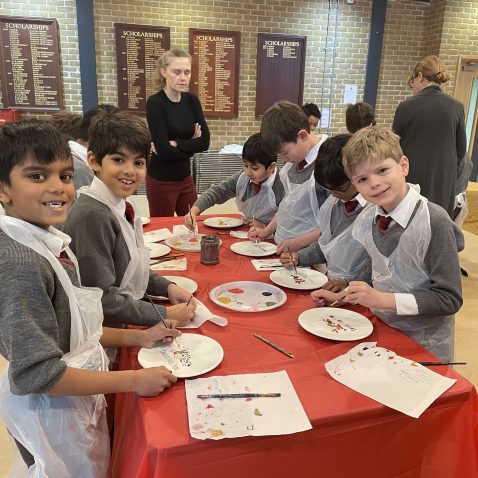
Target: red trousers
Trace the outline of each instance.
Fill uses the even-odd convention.
[[[189,210],[189,206],[192,206],[197,199],[197,194],[194,182],[191,175],[180,181],[164,181],[156,180],[147,175],[146,178],[146,189],[150,212],[150,216],[159,217],[174,216],[175,211],[178,216],[183,216],[187,214]]]

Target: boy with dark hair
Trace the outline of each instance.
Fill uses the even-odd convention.
[[[312,103],[307,103],[302,106],[302,109],[308,118],[311,133],[316,129],[319,123],[321,116],[320,110],[319,109],[316,104]]]
[[[316,182],[331,193],[320,209],[320,220],[319,228],[321,232],[319,240],[299,252],[283,253],[280,258],[282,264],[288,267],[298,265],[307,267],[323,263],[327,263],[327,275],[329,280],[322,288],[338,293],[346,287],[351,279],[370,281],[369,258],[365,250],[352,236],[353,224],[367,204],[345,173],[342,162],[342,150],[351,137],[349,133],[328,138],[321,147],[316,160],[314,173]]]
[[[346,126],[349,133],[354,133],[363,128],[368,126],[372,126],[376,125],[374,108],[366,102],[358,102],[356,103],[347,105],[346,114]]]
[[[318,238],[320,234],[318,229],[319,217],[319,209],[327,197],[327,192],[314,181],[314,164],[321,144],[327,139],[326,135],[319,136],[311,133],[307,117],[300,107],[288,101],[282,101],[276,103],[267,110],[262,119],[261,128],[262,143],[265,150],[272,154],[280,154],[286,163],[280,172],[280,177],[285,190],[285,196],[279,205],[277,213],[270,223],[264,228],[251,228],[248,235],[251,240],[258,238],[262,240],[274,233],[275,241],[278,245],[277,252],[293,252],[308,246]]]
[[[89,476],[102,477],[107,475],[109,456],[109,436],[106,424],[104,393],[133,392],[147,396],[157,395],[177,380],[165,367],[119,372],[107,372],[107,360],[103,347],[130,346],[152,347],[157,340],[169,341],[180,333],[176,330],[157,325],[147,330],[130,330],[102,328],[101,290],[82,287],[76,258],[68,246],[70,237],[51,226],[63,223],[74,193],[72,181],[73,168],[67,143],[48,121],[31,121],[7,124],[0,128],[0,201],[7,212],[0,219],[0,351],[10,364],[0,378],[0,415],[17,444],[29,469],[28,476]]]
[[[244,164],[243,171],[239,171],[220,183],[212,186],[201,195],[191,208],[191,214],[185,215],[185,224],[189,229],[194,230],[197,215],[216,204],[222,204],[228,200],[235,197],[237,206],[247,222],[251,224],[253,217],[257,226],[263,227],[269,223],[277,211],[278,206],[284,195],[284,189],[279,177],[275,155],[268,154],[262,149],[260,134],[255,132],[244,144],[242,154]]]
[[[464,248],[464,240],[461,231],[451,220],[444,209],[430,202],[418,193],[414,186],[406,183],[405,178],[408,173],[408,160],[401,150],[398,136],[384,128],[368,127],[356,132],[343,150],[344,169],[362,196],[375,205],[366,209],[354,222],[353,237],[367,250],[372,262],[372,288],[364,282],[352,281],[345,296],[319,290],[312,293],[320,306],[327,300],[342,299],[368,307],[379,317],[391,326],[401,330],[444,361],[454,360],[454,315],[462,305],[460,269],[457,252]]]
[[[149,249],[144,245],[141,219],[133,204],[127,201],[145,178],[147,157],[150,149],[150,138],[148,129],[143,120],[129,113],[99,113],[89,128],[89,140],[88,161],[95,174],[91,187],[80,188],[79,195],[69,214],[63,230],[72,237],[72,248],[78,258],[84,284],[104,290],[102,300],[105,320],[105,324],[119,326],[123,324],[154,324],[158,322],[158,316],[152,304],[141,300],[146,293],[167,296],[174,305],[170,307],[157,306],[164,317],[178,321],[182,324],[188,323],[194,316],[196,305],[194,300],[189,301],[191,294],[175,284],[149,270]]]

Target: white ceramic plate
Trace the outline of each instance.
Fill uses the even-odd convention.
[[[196,252],[200,252],[200,244],[201,238],[203,234],[191,234],[184,234],[172,237],[165,240],[165,244],[177,250],[183,251]]]
[[[268,256],[274,254],[277,249],[277,245],[266,242],[259,242],[257,243],[249,241],[243,241],[231,244],[230,249],[235,253],[247,256],[254,257],[259,257]]]
[[[205,373],[215,368],[222,361],[224,354],[222,346],[216,341],[206,336],[187,333],[178,338],[181,349],[180,351],[175,342],[150,349],[141,348],[138,354],[138,360],[143,368],[147,368],[160,366],[164,366],[170,370],[177,378],[187,378],[197,376]]]
[[[165,275],[164,278],[172,282],[176,283],[176,284],[192,294],[197,290],[198,284],[193,280],[185,277],[179,276],[173,276]],[[168,300],[168,298],[163,296],[156,296],[149,294],[151,298],[158,300]]]
[[[338,308],[325,307],[321,308],[316,308],[304,311],[299,317],[299,324],[307,331],[317,336],[328,339],[342,341],[350,341],[362,339],[370,335],[373,330],[373,326],[369,319],[362,315],[346,309]]]
[[[215,217],[213,218],[208,218],[203,221],[205,225],[210,227],[222,229],[232,228],[244,225],[242,218],[220,217]]]
[[[297,275],[292,267],[292,269],[281,268],[274,271],[270,274],[270,279],[277,285],[293,289],[304,290],[310,290],[317,289],[323,286],[328,280],[326,275],[318,271],[312,269],[297,267]]]
[[[150,258],[155,258],[163,256],[168,254],[171,250],[171,248],[167,246],[162,244],[150,243],[146,243],[145,246],[149,248],[150,252]]]
[[[209,296],[213,302],[226,308],[242,312],[259,312],[274,309],[284,304],[287,299],[286,293],[277,287],[263,282],[245,281],[239,281],[237,282],[232,282],[220,285],[214,288],[210,291]]]
[[[142,224],[143,226],[149,224],[151,221],[151,219],[147,217],[142,216],[141,219]]]

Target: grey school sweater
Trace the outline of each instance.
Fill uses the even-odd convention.
[[[38,253],[10,238],[0,228],[0,353],[9,363],[9,377],[11,393],[20,395],[46,393],[60,380],[66,369],[66,363],[61,360],[62,356],[69,351],[71,318],[68,298],[58,278],[48,261]],[[69,261],[60,261],[75,286],[79,285],[74,266]]]
[[[149,302],[134,299],[129,295],[120,293],[119,288],[130,259],[129,253],[121,229],[119,222],[108,206],[93,198],[85,195],[80,195],[73,205],[62,230],[72,238],[71,248],[77,257],[83,286],[98,287],[103,290],[102,302],[104,315],[104,324],[108,326],[117,327],[127,324],[155,325],[159,320],[158,316]],[[147,292],[151,294],[167,296],[167,286],[172,283],[158,274],[150,272]],[[161,314],[165,317],[166,307],[158,305]]]

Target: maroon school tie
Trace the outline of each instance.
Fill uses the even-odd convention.
[[[132,225],[133,225],[135,217],[135,212],[133,207],[131,203],[127,201],[126,200],[125,216],[126,220]]]
[[[261,189],[261,184],[259,184],[253,183],[253,189],[255,194],[259,193],[259,192]]]
[[[351,201],[346,201],[344,204],[344,208],[347,214],[349,214],[353,212],[356,208],[359,203],[358,200],[349,200]]]
[[[298,168],[299,172],[303,170],[307,165],[307,163],[305,159],[304,159],[299,163],[298,164]]]
[[[377,223],[378,227],[382,230],[384,230],[388,229],[389,226],[392,221],[393,220],[391,216],[384,216],[380,215],[379,214]]]

